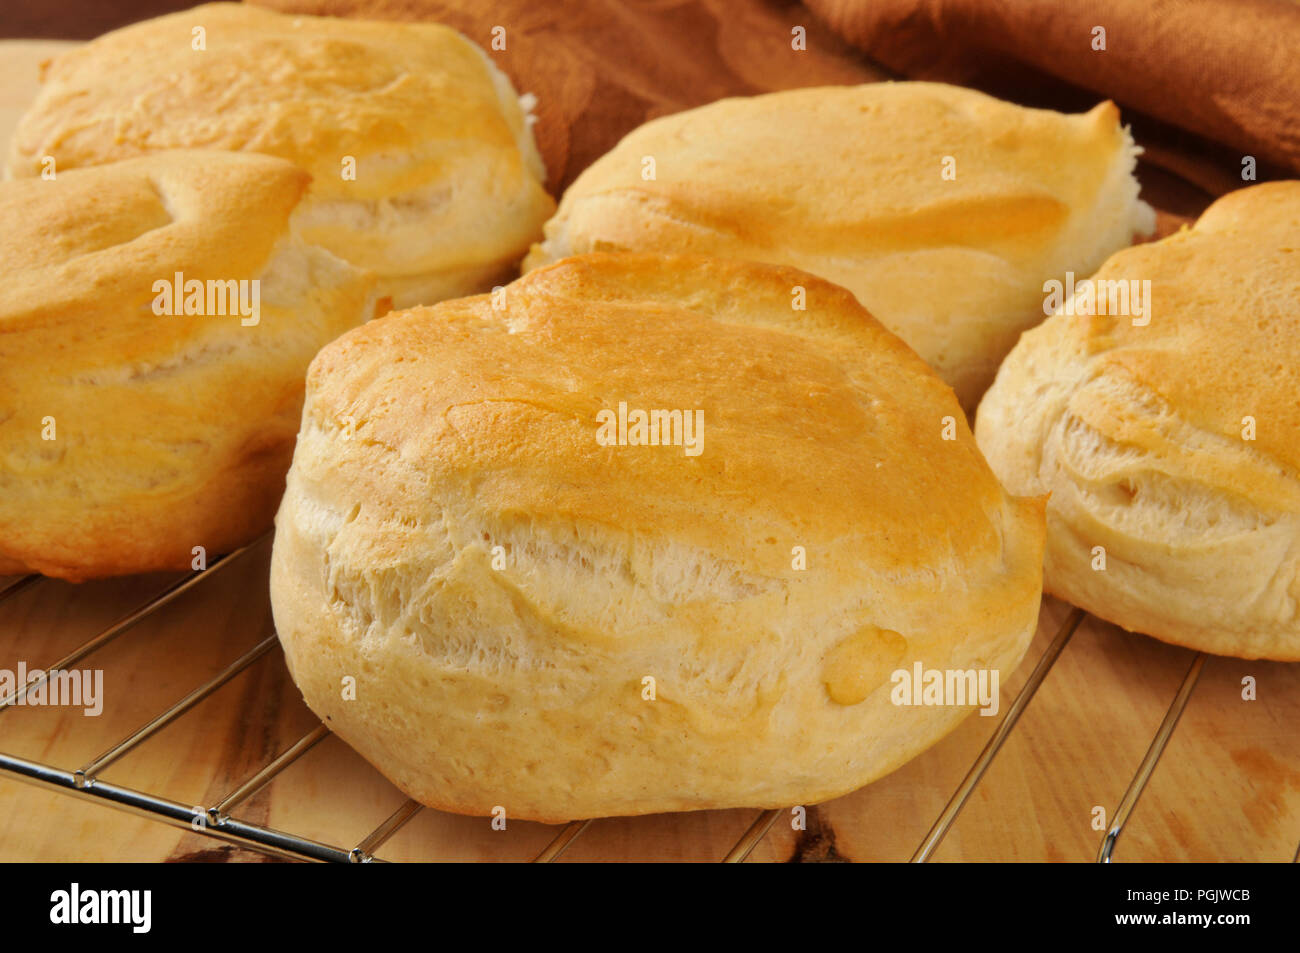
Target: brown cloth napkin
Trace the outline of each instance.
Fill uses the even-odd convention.
[[[806,0],[808,6],[835,30],[880,64],[911,78],[935,79],[978,87],[1015,100],[1050,98],[1042,106],[1070,102],[1083,106],[1107,97],[1118,102],[1151,160],[1216,194],[1242,187],[1242,157],[1255,156],[1262,178],[1300,173],[1300,4],[1292,0],[997,0]],[[1097,26],[1105,29],[1105,51],[1094,49]]]
[[[258,5],[288,12],[395,20],[437,21],[457,29],[484,48],[520,91],[538,97],[536,138],[548,171],[548,186],[557,196],[582,170],[645,120],[724,98],[813,85],[855,84],[880,80],[886,76],[797,4],[774,4],[758,0],[584,0],[570,3],[545,0],[257,0]],[[792,49],[792,29],[805,26],[807,50]],[[505,50],[492,50],[493,27],[505,27]]]

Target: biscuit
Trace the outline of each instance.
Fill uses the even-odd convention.
[[[127,573],[192,567],[199,546],[212,556],[243,544],[270,527],[289,463],[302,400],[304,371],[315,352],[332,338],[374,314],[373,278],[289,233],[289,218],[309,185],[307,174],[286,161],[253,154],[175,151],[40,179],[0,182],[0,490],[0,572],[33,571],[74,580]]]
[[[309,371],[302,427],[277,525],[270,583],[275,620],[291,672],[309,705],[327,725],[411,796],[438,809],[545,821],[678,810],[813,803],[850,791],[900,766],[955,727],[971,706],[895,704],[895,672],[914,669],[1011,672],[1033,636],[1040,598],[1043,501],[1009,498],[984,462],[950,389],[842,288],[790,268],[691,257],[591,254],[532,271],[503,292],[394,313],[345,335],[318,354]],[[806,310],[792,310],[790,289],[806,290]]]
[[[8,169],[13,177],[38,175],[50,156],[59,171],[175,148],[227,149],[266,153],[292,161],[312,175],[312,189],[295,213],[295,227],[311,242],[378,276],[378,290],[401,307],[481,291],[509,278],[555,205],[542,186],[545,176],[525,112],[509,81],[478,47],[450,28],[430,23],[396,23],[285,15],[235,3],[213,3],[128,26],[62,55],[47,69],[41,95],[22,119],[14,138]]]
[[[1206,652],[1250,658],[1300,660],[1300,259],[1300,182],[1279,182],[1242,189],[1216,201],[1190,230],[1113,255],[1088,284],[1092,301],[1073,299],[1013,349],[979,408],[976,430],[979,444],[1011,492],[1050,495],[1044,584],[1049,591],[1125,628]],[[1140,309],[1132,306],[1133,295],[1147,299]]]
[[[968,89],[931,83],[904,82],[795,90],[722,101],[645,123],[585,171],[566,192],[524,268],[592,251],[686,252],[793,265],[850,289],[870,312],[917,351],[954,389],[970,411],[1021,332],[1043,320],[1042,284],[1071,270],[1088,275],[1111,253],[1154,227],[1154,212],[1140,200],[1133,172],[1137,151],[1113,104],[1107,102],[1080,116],[1023,108]]]

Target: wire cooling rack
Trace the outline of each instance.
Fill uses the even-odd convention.
[[[70,770],[0,752],[0,774],[273,856],[304,861],[355,863],[384,862],[374,854],[425,807],[409,799],[351,849],[238,819],[236,809],[328,736],[329,730],[319,723],[212,806],[203,810],[147,792],[101,780],[98,774],[161,730],[181,718],[210,695],[279,646],[273,634],[230,662],[225,668],[84,765]],[[1041,685],[1087,614],[1076,607],[1066,617],[986,744],[911,858],[914,863],[928,862],[945,837]],[[69,668],[117,638],[146,617],[217,574],[264,541],[267,536],[211,562],[205,569],[181,577],[41,671],[38,677],[0,699],[1,714],[56,672]],[[1119,839],[1176,728],[1201,675],[1207,656],[1199,652],[1191,663],[1115,813],[1098,849],[1098,863],[1112,862]],[[721,861],[743,863],[767,834],[782,811],[775,809],[762,811]],[[536,857],[535,862],[553,862],[595,822],[584,820],[568,823]],[[43,577],[29,574],[0,589],[0,604],[41,581]],[[1294,859],[1300,863],[1300,845]]]

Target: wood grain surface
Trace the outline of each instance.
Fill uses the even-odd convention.
[[[1098,808],[1110,820],[1194,654],[1090,619],[1076,633],[938,851],[936,861],[1092,861],[1103,837],[1094,825]],[[1300,839],[1300,666],[1211,658],[1172,741],[1118,845],[1116,861],[1290,860]],[[0,712],[0,751],[71,770],[95,757],[228,664],[271,632],[266,576],[269,546],[263,545],[103,648],[80,665],[104,670],[104,713],[92,718],[76,709],[25,707]],[[275,650],[103,773],[104,779],[197,806],[208,807],[315,726]],[[807,830],[796,831],[783,815],[752,855],[752,861],[903,861],[911,856],[1001,719],[976,717],[896,773],[852,795],[809,809]],[[161,860],[261,861],[262,855],[9,779],[0,779],[0,861]],[[236,816],[348,849],[405,801],[399,792],[337,739],[329,737],[238,810]],[[45,580],[0,605],[0,668],[46,665],[143,601],[176,577],[150,576],[77,585]],[[713,861],[722,858],[758,812],[737,810],[597,820],[561,860]],[[495,832],[486,820],[423,810],[378,852],[385,860],[528,860],[558,832],[558,828],[516,821]],[[35,88],[38,63],[57,47],[3,42],[0,57],[9,68],[0,91],[0,143]],[[1027,660],[1003,686],[1004,712],[1069,609],[1048,598]],[[1242,679],[1256,679],[1257,701],[1242,700]]]

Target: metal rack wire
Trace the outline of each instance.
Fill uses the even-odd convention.
[[[273,856],[304,861],[359,863],[384,862],[375,853],[425,807],[409,799],[350,849],[237,819],[232,812],[329,735],[329,729],[319,723],[206,811],[146,792],[103,781],[100,773],[271,652],[279,643],[274,633],[228,664],[224,669],[81,767],[68,770],[0,752],[0,774]],[[917,864],[931,859],[1087,613],[1075,608],[1065,618],[990,738],[910,860]],[[42,671],[38,677],[0,700],[0,715],[55,672],[70,667],[102,647],[157,610],[213,576],[264,541],[265,537],[215,560],[205,569],[179,578]],[[1098,863],[1111,863],[1116,845],[1187,706],[1207,658],[1199,652],[1187,672],[1122,799],[1099,848]],[[743,863],[769,832],[782,811],[774,809],[762,811],[721,861]],[[557,860],[595,821],[583,820],[567,824],[533,860],[545,864]],[[29,574],[0,589],[0,604],[39,582],[43,577]],[[1300,863],[1300,845],[1294,859]]]

